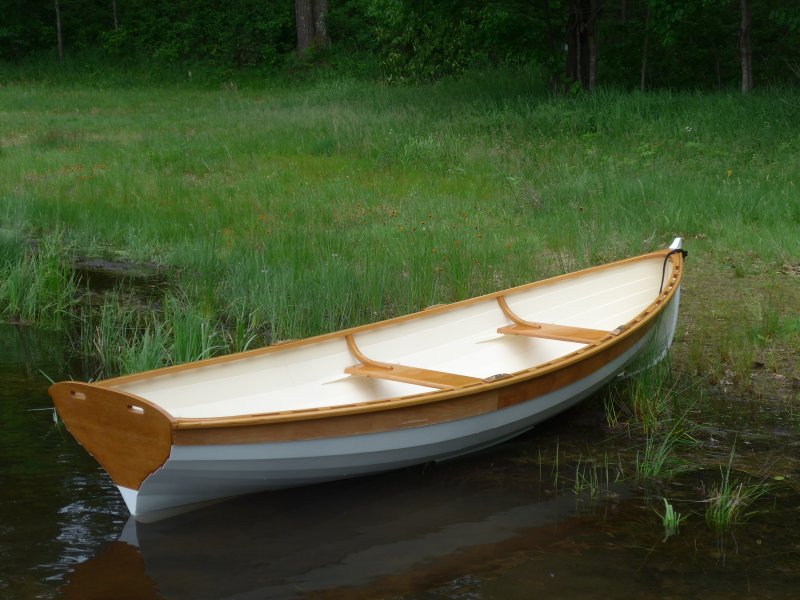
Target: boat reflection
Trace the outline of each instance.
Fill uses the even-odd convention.
[[[431,476],[420,468],[385,475],[241,498],[161,522],[144,524],[129,520],[118,541],[108,544],[93,558],[75,568],[64,589],[64,598],[286,598],[368,589],[381,594],[403,583],[400,592],[432,580],[446,581],[470,572],[481,572],[486,562],[512,554],[516,549],[527,548],[538,538],[562,537],[575,528],[578,519],[570,519],[577,505],[573,495],[537,500],[537,490],[522,485],[512,489],[493,482]]]

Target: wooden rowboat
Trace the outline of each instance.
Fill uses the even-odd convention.
[[[96,458],[117,485],[132,515],[139,520],[156,520],[209,501],[260,491],[284,488],[367,474],[466,454],[503,441],[572,406],[618,375],[632,360],[647,350],[658,360],[669,348],[677,322],[679,291],[685,254],[678,237],[668,249],[377,323],[276,346],[92,383],[60,382],[49,389],[59,414],[74,437]]]

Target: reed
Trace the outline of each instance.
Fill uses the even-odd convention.
[[[663,498],[664,506],[664,514],[657,513],[661,519],[665,534],[662,543],[667,541],[668,538],[679,533],[679,528],[681,523],[686,520],[687,516],[682,516],[680,513],[676,512],[672,504],[670,504],[666,498]]]
[[[234,307],[227,313],[221,314],[168,291],[158,303],[142,304],[118,290],[107,293],[99,306],[82,306],[79,323],[73,332],[73,345],[84,359],[85,370],[98,378],[138,372],[205,358],[219,354],[245,350],[257,341],[264,341],[267,333],[256,313],[246,313]]]
[[[697,392],[696,382],[685,378],[681,379],[674,377],[669,355],[659,356],[661,349],[655,344],[650,352],[645,351],[641,360],[629,367],[626,376],[604,390],[602,400],[607,426],[614,428],[624,425],[631,431],[641,432],[647,435],[656,434],[676,425],[689,424],[685,416]]]
[[[137,331],[133,337],[129,340],[122,354],[120,367],[121,373],[136,373],[161,367],[169,364],[169,331],[166,325],[157,319],[145,326],[143,331]]]
[[[78,287],[76,278],[71,268],[71,246],[64,244],[63,233],[57,232],[42,239],[37,246],[26,249],[27,244],[24,240],[11,238],[4,242],[0,265],[0,314],[8,319],[25,322],[35,322],[48,326],[60,326],[72,317],[71,312],[77,301]],[[15,241],[18,246],[14,249],[10,248]]]
[[[611,493],[611,485],[619,481],[621,477],[621,471],[612,467],[609,461],[608,454],[604,453],[602,462],[598,463],[592,456],[585,458],[580,454],[575,465],[573,484],[570,490],[578,497],[588,497],[591,502]],[[616,471],[612,477],[612,470]]]
[[[140,366],[143,361],[133,361],[129,345],[136,337],[139,325],[139,313],[119,292],[107,294],[102,305],[95,310],[90,308],[84,310],[80,321],[79,340],[75,345],[83,349],[82,355],[86,361],[86,370],[98,377],[116,375],[125,373],[126,355],[130,364],[137,362]]]
[[[655,480],[670,478],[680,472],[687,470],[688,464],[677,456],[679,450],[685,449],[697,444],[690,434],[692,427],[684,415],[674,420],[670,428],[660,433],[650,433],[645,438],[643,451],[636,451],[635,465],[636,482],[646,485]]]
[[[560,439],[557,438],[556,443],[555,456],[553,464],[551,470],[551,475],[553,486],[555,493],[558,493],[559,486],[560,468]]]
[[[769,486],[765,483],[749,483],[731,480],[731,471],[735,449],[735,443],[731,450],[727,464],[724,468],[720,466],[720,482],[711,486],[706,504],[705,517],[707,524],[719,532],[726,530],[732,525],[744,523],[756,512],[749,510],[752,504],[769,492]]]
[[[165,300],[163,318],[169,325],[171,346],[170,359],[171,364],[179,364],[211,357],[219,350],[223,348],[218,326],[219,319],[213,309],[206,309],[192,304],[185,298],[181,299],[169,294]]]

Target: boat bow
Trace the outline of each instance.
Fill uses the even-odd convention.
[[[120,391],[83,383],[69,381],[55,384],[49,390],[59,415],[72,435],[101,465],[109,474],[116,484],[137,491],[145,479],[164,464],[169,457],[172,444],[172,431],[174,419],[165,411],[156,405],[142,398]]]

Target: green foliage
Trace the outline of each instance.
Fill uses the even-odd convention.
[[[395,80],[433,80],[478,69],[534,64],[553,89],[564,90],[568,22],[574,4],[563,0],[532,2],[525,0],[344,0],[331,2],[327,26],[334,44],[330,49],[317,49],[301,60],[294,55],[295,37],[293,0],[217,0],[202,2],[196,0],[117,2],[119,27],[114,29],[111,3],[105,0],[73,0],[61,2],[62,27],[68,65],[56,67],[53,4],[45,0],[0,0],[4,20],[0,28],[0,59],[26,65],[25,76],[38,74],[70,80],[76,73],[85,78],[137,79],[229,82],[234,72],[240,80],[242,71],[300,76],[311,68]],[[736,0],[605,0],[597,17],[598,83],[637,88],[646,56],[646,87],[705,88],[736,87],[740,78],[739,36],[740,8]],[[752,0],[752,41],[757,84],[794,82],[800,75],[800,7],[777,0]]]
[[[177,64],[188,66],[196,64],[214,68],[275,67],[294,46],[294,12],[292,0],[236,0],[232,2],[180,0],[165,3],[154,0],[135,2],[117,1],[119,28],[114,30],[112,3],[104,0],[72,0],[61,2],[60,10],[65,48],[74,55],[95,56],[98,64],[111,59],[107,66],[125,68],[130,62],[166,66]],[[7,44],[0,44],[0,58],[17,59],[43,52],[51,52],[55,45],[53,3],[40,0],[31,3],[14,0],[0,0],[0,7],[6,23],[0,30],[0,40],[5,40]]]

